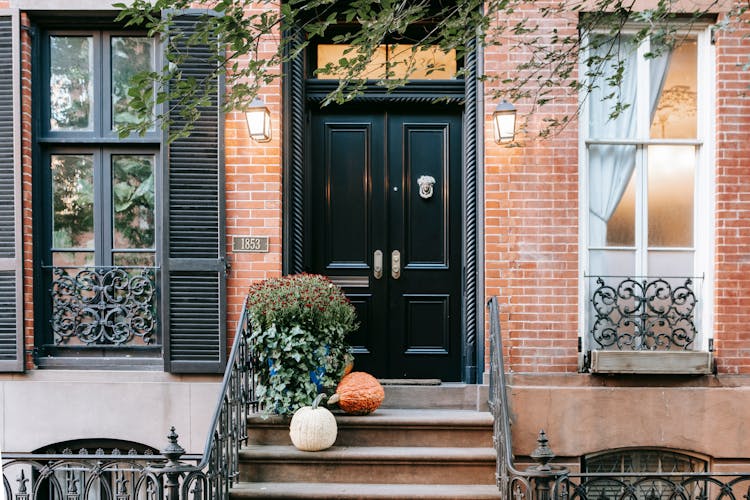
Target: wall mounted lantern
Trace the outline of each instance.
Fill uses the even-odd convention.
[[[265,104],[260,98],[256,97],[249,106],[246,111],[246,118],[249,135],[253,139],[258,142],[267,142],[271,140],[271,118],[269,109],[265,105]]]
[[[494,135],[494,139],[497,144],[508,143],[513,141],[515,134],[516,108],[510,103],[505,100],[498,104],[493,114]]]

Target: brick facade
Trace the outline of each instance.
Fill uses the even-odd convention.
[[[559,88],[559,97],[554,103],[534,111],[528,102],[516,103],[521,131],[513,148],[493,143],[490,117],[497,101],[489,97],[496,86],[490,81],[485,88],[483,205],[484,265],[484,297],[499,296],[508,370],[529,376],[516,379],[517,387],[534,386],[550,399],[540,406],[537,392],[519,389],[515,400],[526,405],[518,413],[526,418],[515,433],[519,450],[530,451],[538,426],[550,425],[555,433],[566,431],[551,415],[570,406],[543,386],[569,386],[570,401],[575,401],[576,390],[638,384],[624,379],[606,382],[589,375],[575,375],[578,370],[579,308],[579,282],[583,273],[579,264],[579,155],[578,124],[576,120],[547,138],[537,136],[546,119],[575,115],[579,99]],[[746,94],[750,86],[750,71],[742,67],[748,60],[750,27],[716,34],[715,166],[714,249],[714,342],[719,375],[750,375],[750,257],[750,101]],[[272,115],[273,139],[261,145],[249,139],[242,112],[226,113],[224,132],[226,179],[226,246],[231,269],[227,282],[229,342],[250,283],[281,275],[283,202],[282,161],[282,112],[281,79],[263,89],[262,96]],[[34,347],[33,258],[31,188],[32,180],[31,41],[28,31],[21,30],[24,279],[26,367],[33,371],[32,351]],[[503,47],[487,47],[484,56],[485,72],[501,74],[512,70],[529,55],[521,50],[510,52]],[[269,236],[270,252],[256,254],[232,254],[232,236]],[[710,448],[686,439],[671,441],[663,437],[659,445],[705,450]],[[648,436],[641,439],[623,437],[611,446],[636,446],[648,444]],[[567,438],[560,440],[563,454],[575,455],[577,442]],[[730,446],[709,449],[716,456],[735,457],[736,450]],[[261,57],[274,51],[273,40],[261,45]],[[743,376],[731,383],[744,390],[750,386]],[[651,378],[644,385],[680,385]],[[601,450],[602,443],[592,438],[588,451]],[[555,20],[539,19],[545,29],[554,28]],[[712,384],[689,381],[708,393]],[[27,27],[30,19],[23,13],[20,23]],[[8,8],[9,2],[0,1],[0,8]]]
[[[733,32],[720,32],[716,36],[716,191],[715,222],[716,226],[715,259],[715,280],[716,286],[715,309],[715,337],[719,373],[750,374],[750,301],[745,291],[750,283],[750,180],[750,102],[746,96],[750,85],[750,74],[743,67],[748,60],[747,28]]]
[[[555,103],[533,110],[529,103],[518,103],[520,132],[517,148],[493,144],[490,120],[496,102],[490,97],[485,98],[484,255],[485,297],[499,296],[509,367],[518,372],[570,373],[577,371],[579,247],[578,166],[578,127],[576,119],[549,137],[537,137],[546,119],[576,115],[577,97],[560,88]],[[714,336],[720,373],[750,374],[750,307],[742,292],[750,281],[748,250],[750,243],[750,218],[745,216],[750,202],[750,172],[743,164],[750,156],[747,140],[750,104],[744,94],[750,85],[750,73],[742,68],[748,54],[744,30],[716,33],[716,166],[715,325]],[[243,113],[230,111],[225,117],[226,205],[227,251],[232,268],[228,281],[228,325],[235,324],[250,282],[281,275],[282,245],[281,80],[263,89],[262,96],[271,111],[274,135],[271,142],[260,144],[248,139]],[[27,368],[33,368],[31,353],[34,345],[31,184],[31,83],[30,35],[22,30],[22,75],[24,223],[25,320]],[[530,54],[517,49],[509,53],[504,47],[488,47],[485,53],[485,72],[493,75],[511,71]],[[247,235],[270,236],[270,252],[265,254],[231,254],[231,237]],[[542,34],[548,33],[557,20],[541,18]],[[274,51],[273,40],[262,45],[261,57]],[[489,97],[496,88],[490,80],[484,93]],[[22,25],[28,25],[28,16],[22,16]],[[528,15],[520,9],[516,16]]]

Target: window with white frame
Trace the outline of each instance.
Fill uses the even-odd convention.
[[[582,144],[581,198],[582,202],[582,265],[586,278],[583,284],[587,350],[616,349],[624,350],[705,349],[708,337],[699,334],[706,319],[707,281],[704,274],[709,270],[710,241],[711,147],[710,142],[711,68],[710,31],[706,30],[678,35],[673,46],[657,46],[647,38],[637,45],[627,31],[615,38],[598,40],[586,57],[582,70],[593,76],[593,89],[587,97],[581,122]]]

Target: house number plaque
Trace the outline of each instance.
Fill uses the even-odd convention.
[[[269,250],[269,237],[265,236],[234,236],[232,239],[232,250],[236,253],[267,253]]]

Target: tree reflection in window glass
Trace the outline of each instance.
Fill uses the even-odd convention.
[[[93,118],[92,114],[93,102],[93,54],[91,37],[71,36],[50,36],[50,79],[49,84],[50,106],[50,129],[55,130],[93,130]]]
[[[67,248],[94,248],[94,200],[93,177],[93,155],[51,155],[52,196],[53,222],[52,235],[53,247],[58,249]]]
[[[126,37],[120,36],[111,38],[111,66],[112,72],[111,78],[112,92],[112,128],[126,124],[136,123],[138,119],[135,113],[130,107],[130,98],[128,94],[132,77],[138,73],[145,71],[150,71],[154,70],[153,55],[153,40],[146,37]]]
[[[155,198],[154,179],[154,159],[152,155],[112,155],[112,177],[113,243],[113,249],[152,249],[154,245],[154,215]]]

